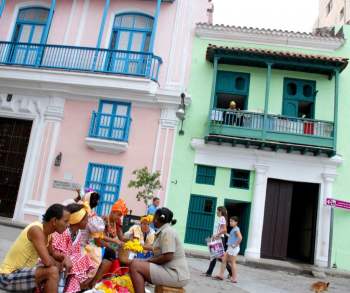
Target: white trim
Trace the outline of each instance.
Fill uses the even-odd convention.
[[[76,46],[79,46],[81,43],[82,35],[84,34],[82,33],[86,31],[85,23],[86,25],[87,15],[89,11],[90,1],[90,0],[84,0],[84,3],[82,15],[80,18],[80,23],[78,31],[77,36],[75,43]]]
[[[47,196],[51,175],[52,168],[54,160],[56,154],[55,154],[59,136],[61,123],[55,121],[53,127],[52,135],[50,143],[50,147],[46,165],[44,178],[42,182],[43,185],[42,190],[40,197],[40,202],[46,202]]]
[[[168,169],[169,169],[168,176],[167,180],[166,189],[164,200],[164,206],[168,206],[168,202],[170,186],[171,182],[171,171],[174,154],[175,149],[176,137],[177,133],[176,129],[174,129],[173,134],[173,140],[171,148],[171,152]]]
[[[33,122],[23,169],[13,219],[21,221],[24,217],[23,212],[28,202],[32,200],[34,183],[33,178],[37,178],[37,171],[39,160],[41,154],[43,137],[45,132],[45,119],[52,119],[59,122],[59,113],[63,114],[64,103],[57,98],[26,96],[14,95],[10,102],[6,101],[6,93],[0,93],[0,117],[7,117],[12,118],[32,120]]]
[[[271,178],[297,182],[316,183],[320,185],[318,209],[317,230],[315,245],[315,253],[314,260],[315,264],[323,267],[327,266],[328,254],[330,224],[330,209],[324,205],[325,198],[332,196],[332,186],[337,173],[337,167],[342,164],[343,160],[339,155],[332,158],[314,157],[309,156],[265,151],[210,144],[205,144],[203,139],[192,139],[191,145],[195,151],[195,156],[194,163],[227,168],[236,168],[252,170],[256,170],[255,184],[252,205],[252,210],[250,222],[251,231],[248,238],[248,245],[246,253],[247,257],[260,258],[260,254],[266,192],[267,180]]]
[[[126,142],[114,141],[110,140],[98,139],[99,138],[86,137],[85,140],[87,146],[95,150],[95,151],[107,153],[118,154],[126,151],[128,147],[128,143]]]
[[[148,79],[135,77],[104,75],[100,74],[50,70],[37,69],[21,67],[0,66],[0,87],[3,91],[14,92],[25,95],[46,96],[52,95],[56,96],[58,95],[63,98],[78,99],[98,99],[107,97],[111,100],[124,100],[132,102],[137,102],[164,105],[179,105],[179,100],[180,92],[173,90],[166,90],[160,89],[156,83]],[[187,96],[185,100],[186,104],[190,103],[191,97]]]
[[[72,4],[71,11],[68,21],[65,33],[64,38],[63,44],[68,45],[68,39],[71,29],[72,24],[75,14],[77,4],[77,0],[73,0]]]
[[[176,116],[176,106],[169,106],[165,107],[162,107],[161,113],[160,122],[162,128],[171,128],[173,129],[177,127],[178,121],[177,117]]]
[[[212,40],[226,40],[238,42],[245,42],[250,44],[279,45],[288,48],[301,48],[325,51],[334,51],[343,46],[345,40],[336,38],[307,37],[295,36],[291,34],[284,34],[274,33],[276,34],[268,33],[264,34],[261,32],[255,32],[247,30],[243,30],[227,29],[211,27],[203,27],[197,25],[196,34],[200,38]]]
[[[161,125],[160,121],[159,121],[157,133],[155,149],[154,150],[153,161],[152,168],[152,172],[154,172],[156,171],[158,155],[160,140],[161,128],[162,130]]]
[[[15,26],[19,10],[28,6],[39,6],[47,8],[50,8],[50,4],[46,3],[48,2],[38,1],[25,1],[27,2],[22,2],[15,5],[14,9],[12,10],[13,12],[11,23],[9,27],[8,33],[7,36],[7,41],[11,41]]]
[[[162,182],[163,176],[164,167],[165,163],[165,160],[167,152],[168,144],[169,128],[166,128],[165,131],[166,131],[165,136],[164,147],[162,157],[161,167],[160,174],[160,179],[159,177],[160,182]],[[158,190],[157,195],[158,198],[160,195],[161,190]],[[170,174],[167,175],[170,176]]]

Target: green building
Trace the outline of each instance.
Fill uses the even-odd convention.
[[[229,213],[240,217],[240,225],[244,240],[241,246],[241,253],[250,258],[291,259],[324,267],[330,264],[342,269],[350,269],[350,237],[347,230],[350,225],[350,212],[342,209],[334,209],[334,214],[325,203],[328,197],[350,201],[349,183],[350,175],[350,122],[349,118],[350,102],[348,95],[350,88],[350,68],[345,57],[350,56],[350,45],[345,42],[350,35],[350,26],[323,32],[322,35],[202,24],[197,24],[194,44],[190,84],[187,92],[192,101],[186,108],[186,118],[183,125],[184,134],[176,137],[167,205],[173,209],[178,221],[177,228],[188,249],[206,250],[205,238],[212,234],[216,207],[225,204]]]

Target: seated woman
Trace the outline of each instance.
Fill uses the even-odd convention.
[[[91,281],[88,276],[89,271],[93,269],[93,264],[89,256],[83,253],[81,245],[81,235],[80,230],[85,229],[88,222],[88,207],[74,203],[67,206],[67,210],[70,212],[69,225],[68,229],[62,234],[54,233],[50,244],[50,252],[56,260],[63,259],[65,256],[69,256],[72,263],[72,266],[69,272],[67,272],[67,279],[64,291],[68,293],[80,292],[82,288],[85,288]]]
[[[153,223],[158,230],[155,234],[155,240],[153,245],[154,257],[146,261],[135,260],[131,263],[130,272],[135,291],[135,293],[145,293],[145,281],[152,283],[155,285],[162,285],[180,288],[185,286],[188,282],[190,278],[189,271],[183,247],[181,242],[176,232],[171,226],[175,224],[177,220],[173,220],[173,212],[166,208],[161,208],[156,211]]]
[[[122,217],[128,214],[128,210],[125,203],[123,199],[118,199],[114,204],[112,207],[110,214],[106,217],[104,217],[105,225],[106,225],[105,232],[105,236],[114,240],[114,243],[109,245],[117,251],[126,239],[124,237],[122,227]]]
[[[89,277],[93,278],[91,285],[92,286],[99,280],[103,277],[104,274],[108,273],[111,268],[113,263],[116,259],[116,254],[110,244],[113,243],[118,243],[117,240],[109,238],[104,235],[105,228],[105,224],[102,218],[99,217],[93,209],[98,205],[100,199],[100,195],[96,192],[90,189],[81,199],[85,206],[89,206],[90,208],[88,219],[88,223],[85,229],[81,231],[81,243],[83,251],[88,254],[93,264],[94,269],[90,271]]]
[[[147,215],[149,216],[145,216],[141,217],[140,221],[140,225],[135,225],[130,228],[128,232],[125,233],[125,235],[128,239],[132,239],[132,240],[136,239],[139,240],[145,251],[146,252],[137,256],[140,258],[148,258],[152,256],[153,254],[153,244],[155,236],[155,232],[150,226],[150,225],[153,221],[153,215]]]

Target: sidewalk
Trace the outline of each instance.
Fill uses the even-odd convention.
[[[236,263],[250,267],[275,271],[284,271],[289,273],[316,276],[320,278],[328,276],[334,277],[345,278],[350,278],[350,271],[344,271],[336,269],[321,268],[313,265],[299,263],[287,261],[283,261],[268,259],[252,259],[239,255]],[[186,255],[189,257],[196,258],[205,259],[209,260],[209,253],[201,251],[195,250],[186,250]]]

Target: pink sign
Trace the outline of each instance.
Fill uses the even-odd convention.
[[[331,198],[327,198],[326,201],[326,205],[330,206],[334,208],[340,208],[348,210],[350,210],[350,202],[343,201]]]

